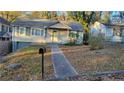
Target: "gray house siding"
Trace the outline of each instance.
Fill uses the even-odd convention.
[[[13,50],[13,52],[19,49],[21,49],[32,44],[31,42],[12,42]]]

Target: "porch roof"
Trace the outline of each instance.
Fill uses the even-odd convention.
[[[72,22],[68,23],[68,26],[70,26],[72,31],[78,31],[83,32],[83,27],[81,23],[77,22]]]
[[[65,24],[61,23],[57,23],[55,24],[50,26],[49,28],[54,29],[66,29],[71,30],[71,27]]]

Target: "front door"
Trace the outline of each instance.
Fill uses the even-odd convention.
[[[57,43],[58,42],[58,38],[57,31],[53,31],[52,34],[52,41],[53,43]]]

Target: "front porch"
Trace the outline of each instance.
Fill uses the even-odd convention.
[[[57,23],[57,24],[50,26],[47,30],[46,37],[45,38],[47,43],[57,43],[64,44],[69,42],[69,34],[71,27],[69,27],[69,26],[62,23]]]

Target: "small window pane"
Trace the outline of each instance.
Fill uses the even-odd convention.
[[[9,32],[12,32],[12,28],[10,26],[9,28]]]
[[[40,31],[41,30],[37,29],[36,28],[35,35],[40,36]]]
[[[2,25],[2,31],[4,31],[4,25]]]
[[[35,29],[32,29],[32,35],[35,35]]]
[[[26,27],[26,35],[29,36],[30,36],[30,29],[31,31],[30,27]]]
[[[25,34],[25,29],[21,27],[20,30],[20,34]]]
[[[16,30],[17,35],[19,35],[19,27],[15,27],[15,32]]]
[[[44,32],[44,30],[41,30],[41,36],[43,36]]]

